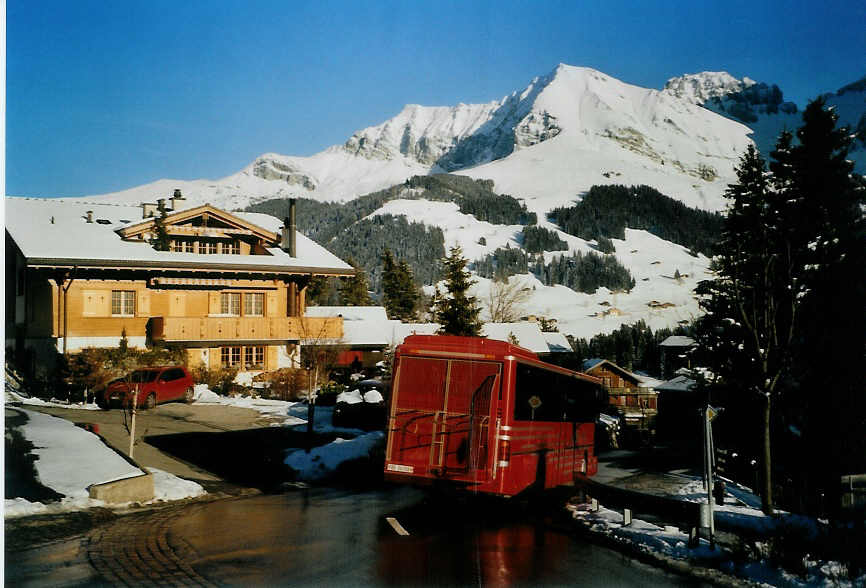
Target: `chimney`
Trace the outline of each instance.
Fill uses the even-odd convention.
[[[296,199],[290,197],[289,202],[289,216],[284,219],[284,223],[281,244],[282,249],[288,252],[291,257],[297,257],[296,242]]]
[[[93,212],[92,210],[88,210],[86,213],[86,222],[89,223],[93,223]]]
[[[143,219],[149,218],[154,216],[156,208],[156,204],[152,203],[142,203],[141,205],[143,210],[142,215]]]
[[[183,197],[180,189],[174,189],[173,196],[172,198],[176,200],[184,200],[185,198]]]
[[[157,199],[157,210],[161,212],[165,211],[165,200],[166,199],[162,198],[161,199]]]

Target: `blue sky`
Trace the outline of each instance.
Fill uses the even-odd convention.
[[[67,196],[112,192],[161,179],[221,178],[240,170],[262,152],[307,156],[345,140],[356,130],[382,122],[398,113],[404,104],[444,105],[491,101],[525,87],[535,76],[547,74],[560,62],[592,67],[632,84],[660,89],[668,78],[686,73],[722,70],[779,85],[786,98],[804,106],[806,100],[861,78],[866,72],[866,3],[861,1],[590,2],[325,2],[194,0],[57,1],[7,0],[6,193],[10,195]]]

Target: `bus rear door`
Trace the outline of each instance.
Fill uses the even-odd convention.
[[[399,470],[417,475],[473,480],[485,480],[492,457],[492,445],[490,439],[493,397],[500,384],[501,367],[499,363],[462,360],[404,356],[399,363],[398,386],[393,399],[392,422],[387,459],[399,466]]]

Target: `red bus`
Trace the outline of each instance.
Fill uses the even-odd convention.
[[[469,337],[410,335],[396,350],[385,462],[385,479],[422,485],[438,481],[470,491],[510,497],[530,488],[545,489],[574,484],[576,478],[595,475],[598,463],[593,451],[595,418],[608,401],[600,379],[542,362],[535,353],[503,341]]]

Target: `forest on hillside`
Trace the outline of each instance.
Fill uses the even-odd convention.
[[[396,258],[406,261],[410,266],[419,285],[432,283],[438,280],[438,262],[445,254],[443,232],[437,227],[428,227],[421,223],[408,221],[402,216],[382,215],[365,219],[389,201],[397,199],[422,199],[456,203],[462,213],[473,215],[479,220],[497,224],[527,225],[536,223],[536,215],[527,211],[525,206],[509,195],[494,193],[492,180],[478,180],[450,174],[437,174],[428,176],[415,176],[398,185],[366,195],[345,203],[324,203],[304,198],[297,199],[296,222],[300,231],[343,259],[353,258],[367,273],[372,291],[381,295],[381,256],[387,246]],[[288,217],[289,205],[288,199],[273,199],[250,206],[245,211],[266,213],[279,218]]]
[[[587,240],[606,238],[625,239],[625,228],[645,230],[661,238],[687,247],[694,253],[701,252],[708,256],[712,255],[714,245],[721,233],[723,218],[720,214],[712,213],[688,207],[648,186],[605,185],[592,187],[575,206],[556,208],[549,215],[565,232]]]
[[[585,254],[578,252],[568,255],[564,254],[546,264],[541,254],[528,254],[521,249],[511,248],[499,248],[493,253],[469,266],[481,276],[502,281],[512,275],[531,273],[546,285],[564,285],[578,292],[593,293],[600,287],[605,287],[613,291],[630,291],[635,285],[635,280],[627,268],[621,265],[615,256],[602,255],[592,252]]]

